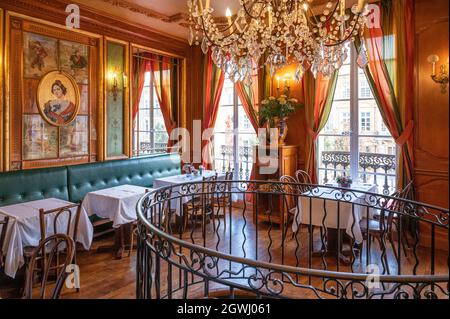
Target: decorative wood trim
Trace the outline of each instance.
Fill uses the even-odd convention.
[[[4,65],[4,43],[5,45],[4,38],[4,11],[0,7],[0,173],[4,170],[4,116],[4,100],[3,96],[5,96],[4,92],[3,79],[3,69],[2,65]]]
[[[426,169],[422,169],[416,168],[415,171],[416,175],[428,176],[437,177],[448,180],[449,176],[449,172],[447,171],[434,170]]]
[[[105,84],[104,77],[105,79],[104,52],[104,39],[103,36],[99,43],[98,69],[98,93],[97,128],[97,138],[98,144],[97,157],[98,161],[104,161],[105,157],[105,151],[106,147],[105,138],[105,130],[104,126],[105,120],[104,118],[105,114]]]
[[[117,18],[113,18],[104,13],[86,6],[79,4],[81,15],[80,28],[85,32],[110,36],[114,38],[141,44],[154,48],[159,48],[172,53],[182,56],[186,56],[189,46],[186,40],[172,36],[142,25],[135,23],[125,22]],[[25,15],[33,17],[64,26],[67,15],[65,9],[67,5],[74,2],[70,0],[1,0],[0,7]]]
[[[113,6],[120,7],[128,10],[132,12],[142,14],[148,17],[158,19],[164,22],[170,23],[184,21],[188,21],[189,15],[181,12],[173,15],[167,15],[145,7],[140,5],[136,4],[123,0],[102,0],[103,2],[108,3]]]
[[[130,140],[131,136],[130,117],[130,55],[130,47],[129,43],[112,37],[104,36],[104,48],[103,69],[104,79],[106,79],[108,62],[107,45],[108,42],[117,43],[124,46],[124,72],[128,79],[128,85],[123,90],[123,115],[124,113],[123,122],[123,155],[115,156],[108,156],[107,151],[107,140],[108,136],[107,132],[108,126],[107,116],[108,96],[107,81],[104,80],[103,87],[104,108],[103,115],[103,133],[104,139],[103,156],[104,160],[126,159],[130,157],[130,151],[131,145]]]
[[[4,139],[4,143],[3,148],[4,152],[3,159],[3,167],[4,171],[8,171],[10,167],[10,160],[9,147],[10,143],[9,139],[10,125],[10,83],[9,60],[9,52],[8,48],[10,47],[10,15],[7,11],[5,21],[5,33],[4,66],[4,110],[3,115],[4,119],[3,121],[4,125],[3,129]]]

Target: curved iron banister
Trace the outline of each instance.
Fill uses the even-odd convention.
[[[152,286],[153,278],[145,278],[142,267],[148,267],[146,258],[155,258],[159,263],[161,258],[167,262],[171,273],[174,266],[179,268],[180,289],[187,290],[186,276],[190,273],[204,278],[205,283],[211,281],[229,285],[229,287],[237,287],[246,288],[239,284],[227,282],[227,278],[221,277],[223,271],[217,276],[209,276],[209,272],[205,267],[205,259],[211,259],[209,266],[217,268],[220,260],[242,265],[238,273],[244,271],[244,278],[250,282],[250,278],[245,276],[246,269],[262,270],[269,271],[269,279],[271,274],[277,274],[283,276],[279,284],[276,279],[271,284],[276,285],[291,281],[292,286],[299,287],[299,282],[294,283],[291,275],[319,278],[324,280],[322,293],[330,293],[325,286],[331,282],[335,283],[337,291],[350,289],[341,281],[349,281],[353,284],[358,285],[366,292],[364,284],[372,275],[367,273],[354,273],[342,271],[335,271],[292,266],[270,261],[256,260],[246,257],[245,244],[247,239],[244,232],[248,222],[245,217],[246,207],[243,214],[244,224],[242,231],[245,239],[242,248],[245,257],[238,256],[218,250],[220,240],[224,240],[217,235],[219,240],[215,250],[195,243],[192,229],[191,234],[191,242],[183,239],[181,233],[178,238],[159,228],[157,223],[151,223],[144,214],[143,207],[147,210],[155,210],[161,201],[180,200],[184,197],[192,197],[204,194],[215,194],[219,191],[210,193],[198,192],[198,186],[203,182],[187,182],[175,187],[184,191],[172,192],[174,186],[167,186],[148,193],[138,201],[136,209],[138,216],[141,238],[138,247],[138,258],[137,269],[139,285],[146,281]],[[332,193],[337,191],[340,195],[335,199],[326,198],[327,200],[347,203],[351,203],[351,196],[346,198],[345,194],[364,194],[365,199],[367,195],[373,200],[362,205],[367,207],[389,211],[386,205],[390,200],[400,200],[394,197],[367,192],[330,186],[260,181],[235,181],[229,182],[220,180],[215,182],[217,189],[223,194],[236,194],[257,196],[257,194],[291,196],[297,198],[309,195],[310,198],[320,198],[324,193],[314,192],[316,188],[327,189]],[[422,294],[435,298],[434,289],[439,290],[448,297],[448,274],[434,274],[434,266],[431,275],[416,275],[417,263],[414,269],[414,274],[407,275],[403,274],[391,275],[380,274],[377,279],[384,284],[397,284],[390,290],[396,295],[401,297],[409,294],[400,289],[401,286],[414,287],[414,296]],[[408,216],[416,221],[421,221],[443,229],[448,232],[448,210],[434,206],[408,200],[401,200],[409,210],[394,213]],[[438,211],[442,215],[434,221],[422,218],[419,214],[413,212],[413,208],[417,209]],[[190,252],[191,262],[199,262],[199,268],[195,269],[181,262],[183,249]],[[298,185],[310,190],[309,194],[284,191],[284,186],[289,186],[293,189]],[[172,198],[157,196],[169,190]],[[263,193],[258,186],[271,184]],[[437,284],[447,282],[447,292]],[[267,280],[261,271],[261,277],[254,277],[255,280]],[[232,183],[232,187],[219,187],[227,183]],[[423,290],[428,286],[432,287],[431,293]],[[180,255],[173,254],[176,250],[175,245],[179,248]],[[182,272],[184,272],[184,285],[181,285]],[[170,258],[180,258],[180,263],[176,262]],[[304,286],[305,289],[316,289],[311,286]],[[352,271],[356,256],[353,256],[352,265]],[[233,273],[230,265],[229,279]],[[152,269],[153,261],[147,261]],[[297,244],[296,250],[300,247],[296,236]],[[214,229],[215,233],[221,225]],[[191,256],[197,255],[198,260]],[[253,287],[246,287],[251,291]],[[232,231],[230,227],[230,240]],[[172,294],[172,288],[170,288],[170,295]],[[386,254],[386,249],[381,254]],[[282,243],[287,240],[283,238]],[[159,217],[161,221],[161,211]],[[190,283],[194,285],[194,280]],[[205,293],[209,290],[205,288]]]

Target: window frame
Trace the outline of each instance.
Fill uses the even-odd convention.
[[[150,71],[148,71],[149,84],[147,85],[144,84],[143,91],[141,96],[141,100],[139,101],[138,112],[136,116],[136,125],[133,129],[133,149],[132,151],[133,157],[138,157],[156,154],[162,154],[167,153],[167,147],[163,149],[159,148],[156,148],[156,134],[167,133],[167,129],[164,131],[155,129],[155,112],[162,109],[157,100],[156,92],[156,88],[154,87],[153,78]],[[140,137],[141,133],[148,134],[150,137],[150,147],[148,152],[142,152],[140,145]],[[149,111],[149,122],[150,126],[148,130],[146,129],[141,129],[140,124],[140,111]],[[145,107],[141,108],[141,102],[147,89],[149,96],[149,107]]]

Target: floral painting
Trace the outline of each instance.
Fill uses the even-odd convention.
[[[60,40],[59,49],[60,66],[63,71],[69,74],[74,77],[77,83],[82,84],[88,84],[89,70],[88,66],[89,64],[89,51],[88,46],[74,42],[64,41]]]
[[[30,160],[55,158],[57,157],[58,133],[58,128],[50,125],[44,121],[40,115],[23,115],[23,160]]]
[[[67,125],[74,120],[79,110],[80,98],[79,88],[74,79],[66,73],[57,71],[53,71],[45,75],[41,80],[38,87],[37,97],[38,109],[43,117],[49,124],[57,126]]]
[[[81,156],[88,154],[88,116],[78,116],[74,121],[69,124],[65,126],[60,127],[60,137],[59,142],[60,148],[59,152],[60,157],[64,157]]]
[[[57,43],[56,39],[43,36],[31,33],[24,32],[24,41],[23,39],[24,47],[24,77],[39,78],[45,74],[53,70],[58,69]]]

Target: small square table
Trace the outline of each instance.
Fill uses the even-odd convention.
[[[115,246],[101,247],[97,250],[114,250],[117,258],[122,258],[122,253],[125,248],[126,241],[124,237],[126,233],[132,232],[132,223],[137,220],[136,207],[138,200],[148,192],[152,191],[152,188],[148,188],[127,184],[100,190],[87,193],[83,200],[82,205],[88,215],[95,215],[109,220],[113,222],[113,226],[116,230]]]

